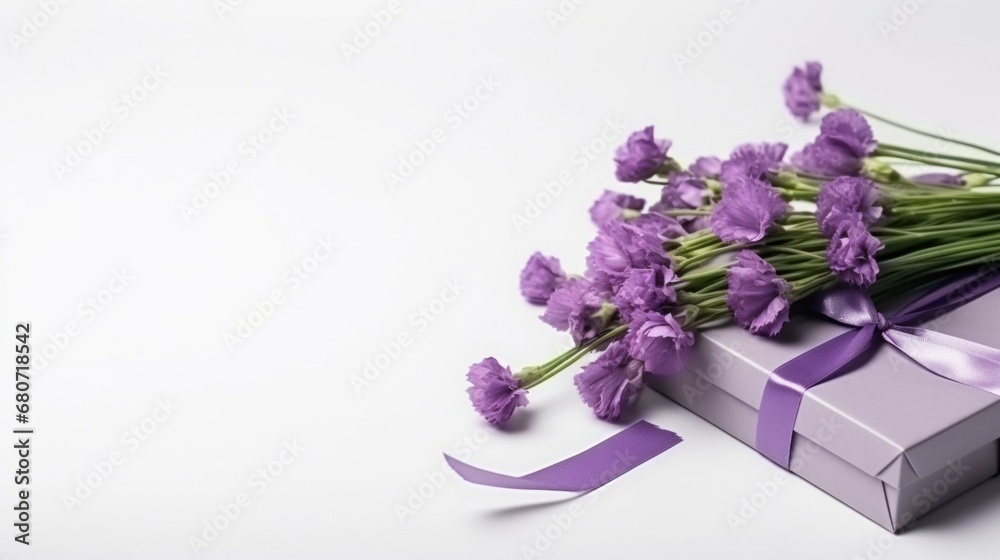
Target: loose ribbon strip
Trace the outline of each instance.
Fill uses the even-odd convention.
[[[977,273],[959,277],[931,291],[912,302],[889,320],[878,312],[868,294],[860,289],[847,286],[835,288],[825,293],[819,300],[819,311],[830,319],[855,328],[836,337],[783,364],[772,372],[765,386],[759,409],[755,448],[783,468],[789,468],[794,425],[804,394],[810,388],[847,372],[847,366],[877,341],[877,334],[927,369],[944,378],[1000,396],[1000,350],[953,336],[914,326],[967,303],[999,287],[1000,274],[992,275]]]
[[[474,467],[445,454],[446,461],[463,479],[472,483],[502,488],[580,492],[591,491],[611,481],[670,448],[683,440],[676,434],[644,421],[639,421],[596,445],[576,455],[538,471],[519,477],[510,476]]]

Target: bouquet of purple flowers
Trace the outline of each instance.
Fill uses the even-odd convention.
[[[812,61],[793,71],[784,84],[785,104],[803,122],[826,107],[816,139],[786,159],[785,143],[741,144],[724,159],[702,156],[686,167],[668,155],[672,141],[655,137],[653,126],[635,132],[615,151],[616,175],[621,182],[651,184],[660,189],[659,200],[647,208],[644,199],[612,191],[604,192],[589,211],[598,233],[589,245],[584,274],[566,275],[558,259],[535,252],[519,276],[521,293],[528,302],[545,307],[541,321],[571,335],[576,346],[549,361],[514,373],[491,357],[472,365],[468,373],[470,399],[475,409],[492,424],[504,425],[518,407],[528,404],[527,392],[593,352],[602,352],[573,379],[582,400],[602,419],[615,420],[644,387],[644,375],[669,376],[682,371],[695,343],[697,331],[732,320],[756,335],[776,336],[789,321],[793,304],[842,282],[866,289],[875,301],[920,287],[945,274],[986,261],[1000,251],[1000,158],[1000,152],[976,144],[913,128],[853,107],[822,89],[820,64]],[[977,157],[940,153],[876,141],[868,118],[982,154]],[[939,170],[910,177],[899,170],[911,163]]]

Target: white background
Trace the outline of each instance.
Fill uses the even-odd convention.
[[[465,448],[472,463],[511,474],[525,473],[575,453],[621,429],[593,418],[565,375],[536,390],[508,433],[491,429],[473,413],[464,393],[467,366],[489,354],[517,367],[546,360],[568,341],[539,322],[517,293],[517,273],[532,250],[557,254],[570,271],[579,271],[593,230],[585,210],[604,188],[614,187],[611,152],[628,131],[650,124],[675,141],[672,154],[685,161],[702,154],[724,155],[738,142],[769,139],[801,144],[815,133],[787,117],[779,89],[791,66],[812,58],[824,61],[826,89],[867,108],[953,134],[996,143],[999,60],[995,2],[850,1],[568,2],[558,21],[559,1],[406,1],[369,42],[355,36],[388,2],[246,1],[221,16],[212,1],[68,2],[26,41],[10,41],[41,8],[34,0],[7,0],[0,16],[0,234],[0,332],[12,345],[16,321],[31,321],[36,363],[32,393],[32,546],[13,543],[13,439],[1,450],[0,533],[6,558],[195,558],[190,539],[243,492],[252,502],[200,554],[208,558],[523,558],[535,546],[544,558],[989,558],[999,546],[1000,484],[995,478],[896,537],[805,482],[791,479],[734,531],[728,520],[780,471],[752,450],[650,391],[623,423],[642,417],[681,434],[686,441],[594,494],[578,498],[473,487],[442,470],[441,454],[466,438],[481,442]],[[384,176],[439,127],[444,141],[393,190]],[[233,158],[242,170],[188,222],[180,210]],[[224,339],[275,289],[284,296],[271,315],[231,352]],[[282,108],[295,116],[251,162],[239,148]],[[68,174],[52,169],[104,118],[114,127]],[[328,236],[339,246],[297,288],[283,278]],[[400,334],[410,342],[367,385],[351,383]],[[280,457],[286,441],[305,448],[265,488],[253,474]],[[126,115],[118,100],[141,83],[149,66],[167,73]],[[448,110],[477,92],[481,79],[498,84],[492,93],[480,87],[476,110],[459,120]],[[13,376],[0,383],[0,417],[13,426]],[[512,216],[525,213],[526,199],[547,203],[524,227],[515,228]],[[554,200],[538,196],[564,170],[571,181]],[[582,512],[565,531],[549,528],[575,504]],[[118,293],[102,292],[122,268],[133,278]],[[609,119],[626,128],[609,144],[598,141]],[[124,459],[107,478],[95,470],[115,452]],[[434,303],[450,280],[461,287],[451,304]],[[168,399],[177,409],[153,421],[158,399]],[[579,149],[594,142],[598,152],[588,161]],[[135,426],[146,440],[122,439]],[[433,323],[413,317],[427,307]],[[880,126],[878,137],[902,139]]]

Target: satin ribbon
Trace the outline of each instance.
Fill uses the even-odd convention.
[[[835,288],[820,296],[817,310],[830,319],[855,328],[828,341],[779,366],[770,375],[765,387],[759,409],[755,446],[757,450],[784,468],[789,468],[794,426],[804,393],[812,387],[850,371],[849,364],[858,358],[878,340],[878,335],[930,371],[944,378],[1000,396],[1000,350],[942,333],[915,326],[1000,287],[1000,274],[975,273],[956,278],[918,298],[889,319],[877,311],[870,297],[862,289],[846,286]]]
[[[645,421],[639,421],[596,445],[576,455],[538,471],[519,477],[510,476],[474,467],[445,454],[446,461],[463,479],[472,483],[503,488],[579,492],[591,491],[620,476],[682,441],[677,434],[660,428]]]

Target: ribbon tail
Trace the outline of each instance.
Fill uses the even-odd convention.
[[[446,461],[462,478],[471,483],[502,488],[586,492],[597,488],[616,478],[683,441],[677,434],[660,428],[645,421],[639,421],[607,439],[576,455],[535,472],[519,477],[501,474],[474,467],[445,454]]]
[[[772,372],[765,386],[759,409],[755,446],[758,451],[787,470],[790,464],[791,447],[798,411],[804,394],[808,389],[833,377],[845,366],[870,347],[875,337],[875,325],[870,324],[861,328],[846,332],[781,365]]]
[[[883,332],[883,338],[923,366],[941,377],[1000,396],[1000,350],[953,336],[919,327],[896,326]]]
[[[899,324],[911,324],[924,321],[935,317],[966,304],[1000,287],[1000,276],[995,269],[988,271],[981,268],[979,270],[961,274],[952,278],[908,304],[892,318],[893,322]]]

